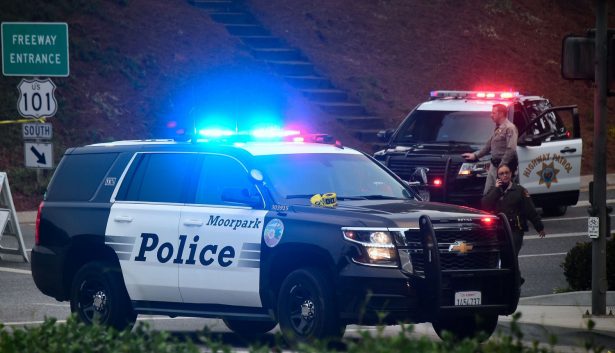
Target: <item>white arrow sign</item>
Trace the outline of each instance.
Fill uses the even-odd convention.
[[[40,80],[37,79],[31,80],[22,79],[18,86],[18,89],[20,93],[17,106],[20,115],[24,117],[34,117],[32,118],[49,117],[55,115],[57,108],[57,102],[54,94],[56,87],[54,83],[50,79]]]
[[[33,143],[27,142],[24,144],[25,166],[29,168],[41,168],[46,169],[53,168],[53,158],[52,153],[53,147],[51,143]]]

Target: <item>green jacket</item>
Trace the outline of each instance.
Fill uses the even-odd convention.
[[[544,226],[527,190],[518,184],[511,183],[507,189],[493,187],[483,196],[482,201],[483,209],[495,213],[503,213],[507,215],[512,231],[528,231],[527,220],[532,223],[537,232],[543,231]]]

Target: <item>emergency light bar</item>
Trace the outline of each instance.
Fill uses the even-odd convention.
[[[265,141],[282,141],[302,143],[310,143],[332,144],[339,148],[343,148],[342,143],[331,135],[325,134],[302,134],[297,130],[288,130],[272,127],[273,128],[258,129],[247,131],[238,131],[219,129],[202,129],[198,130],[198,138],[192,142],[224,142],[239,143]]]
[[[430,99],[436,99],[447,98],[460,99],[464,98],[469,99],[485,99],[502,100],[511,99],[516,97],[520,95],[520,93],[516,91],[467,91],[445,90],[441,90],[437,91],[430,91]]]

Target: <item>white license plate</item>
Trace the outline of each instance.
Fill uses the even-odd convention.
[[[419,195],[423,201],[430,201],[430,194],[429,190],[423,189],[419,189]]]
[[[481,305],[481,291],[465,291],[461,292],[455,292],[455,306],[464,306]]]

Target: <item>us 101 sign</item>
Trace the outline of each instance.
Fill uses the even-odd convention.
[[[42,80],[30,80],[22,79],[18,86],[18,89],[20,93],[17,106],[19,112],[21,116],[26,117],[38,118],[43,117],[50,117],[56,114],[57,108],[57,102],[54,94],[56,87],[54,83],[50,79]]]

